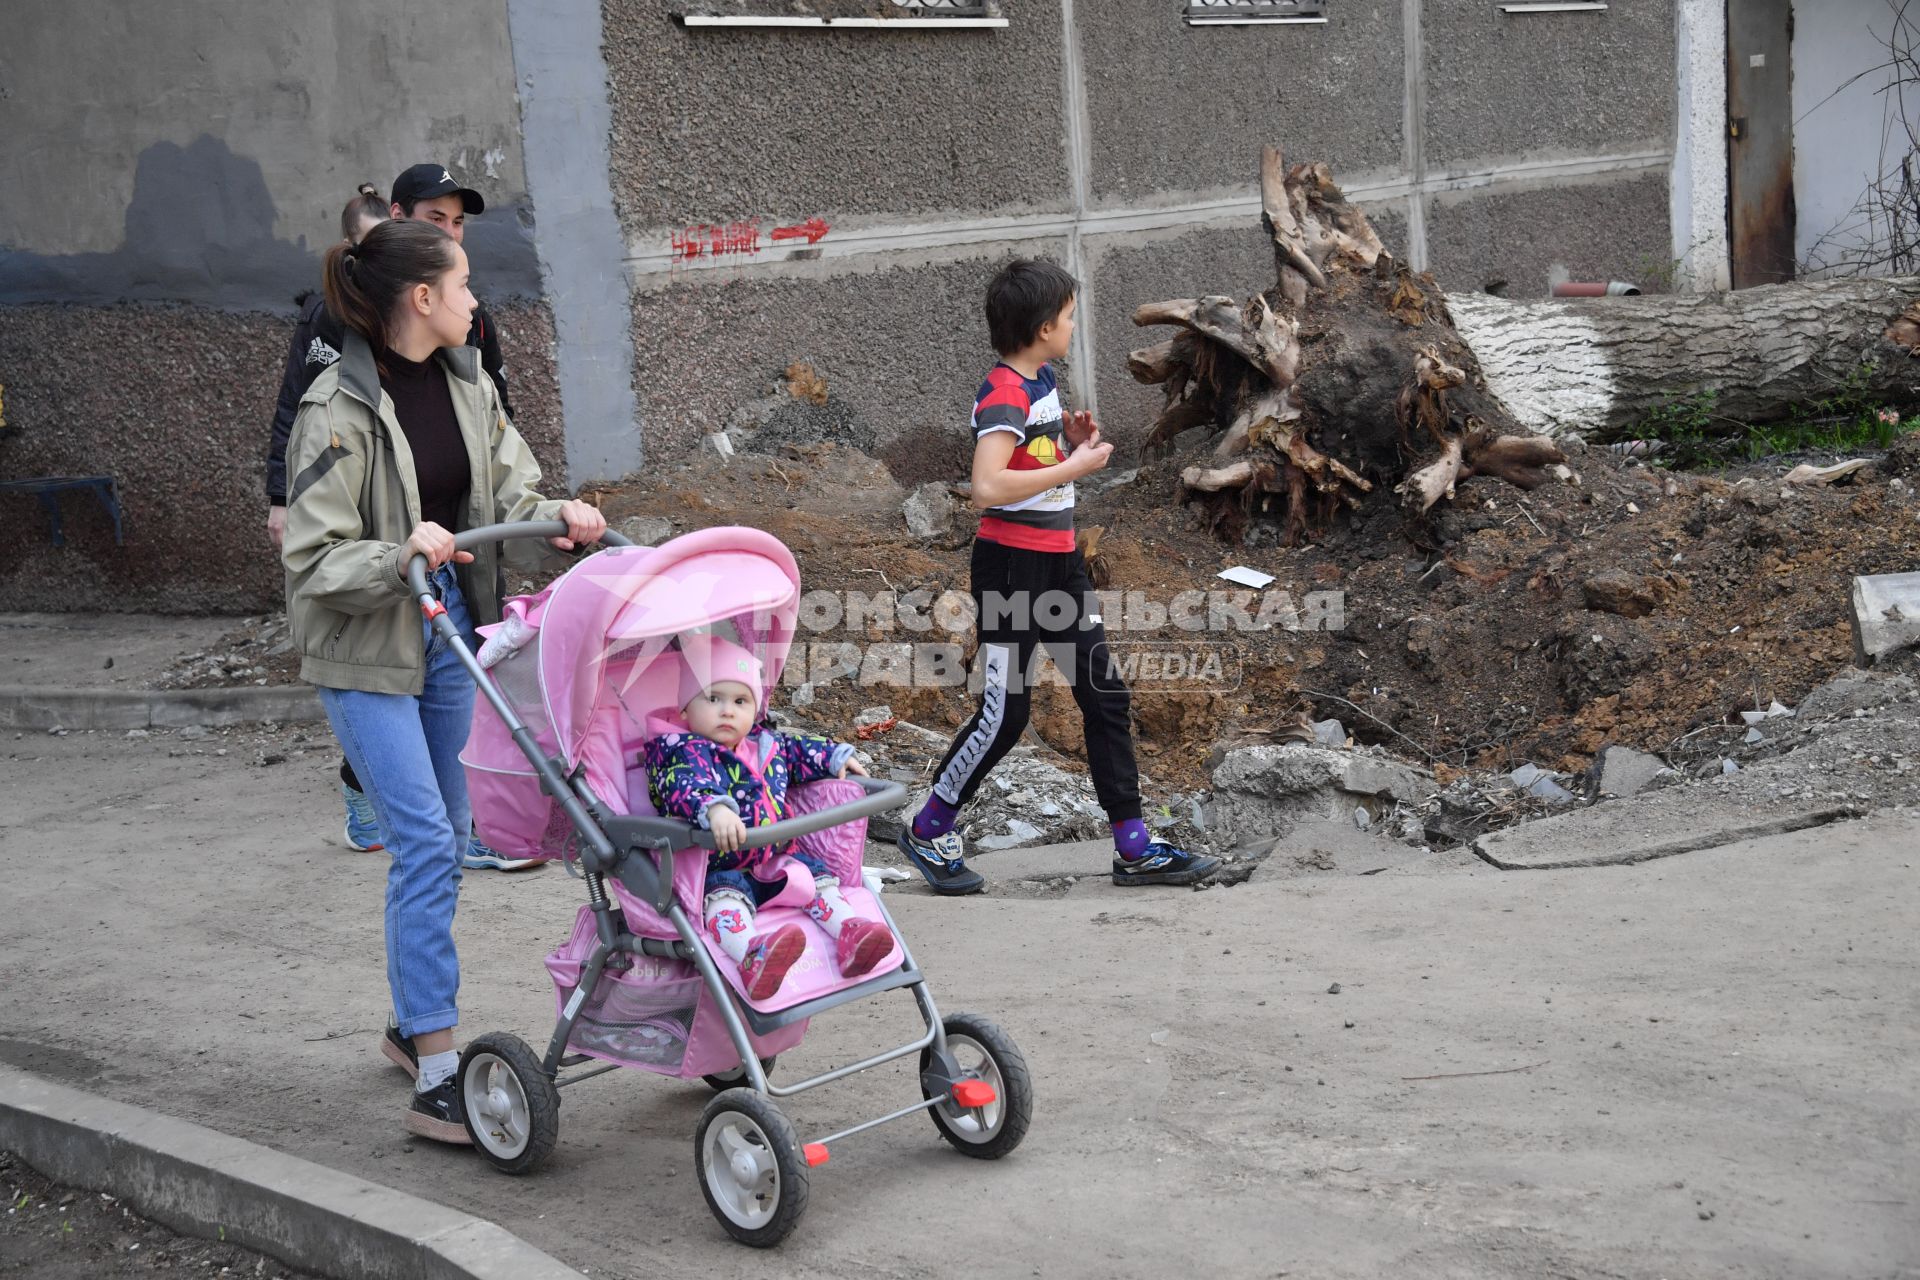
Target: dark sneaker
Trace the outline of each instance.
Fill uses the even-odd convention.
[[[1164,842],[1151,842],[1139,859],[1128,859],[1115,855],[1112,864],[1112,881],[1117,885],[1139,886],[1156,885],[1179,886],[1193,884],[1215,873],[1220,868],[1220,859],[1210,856],[1190,854]]]
[[[952,831],[928,841],[914,836],[910,822],[902,830],[897,842],[910,863],[927,881],[937,894],[960,895],[976,893],[984,888],[984,879],[976,872],[966,867],[963,860],[964,847],[959,835]]]
[[[401,1035],[396,1026],[390,1023],[386,1029],[381,1044],[382,1055],[406,1072],[411,1079],[417,1080],[419,1072],[417,1051],[411,1038]]]
[[[464,1123],[457,1073],[426,1093],[414,1092],[403,1122],[406,1130],[415,1135],[450,1144],[471,1145],[471,1138]]]

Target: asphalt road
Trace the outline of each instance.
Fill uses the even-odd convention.
[[[844,1143],[814,1176],[811,1209],[776,1261],[730,1244],[708,1214],[690,1169],[702,1088],[623,1071],[565,1092],[559,1148],[543,1172],[521,1181],[494,1174],[474,1155],[409,1140],[399,1127],[407,1083],[375,1050],[385,1005],[380,916],[384,860],[339,849],[330,742],[320,728],[279,733],[1,738],[0,1060],[251,1139],[488,1217],[591,1275],[811,1276],[1775,1276],[1920,1276],[1920,1029],[1920,817],[1899,812],[1628,867],[1511,873],[1448,857],[1358,876],[1364,857],[1306,858],[1337,870],[1282,875],[1282,859],[1241,887],[1203,892],[1117,889],[1094,878],[955,902],[895,888],[888,898],[946,1007],[995,1017],[1021,1043],[1037,1078],[1036,1120],[1024,1147],[999,1164],[957,1157],[918,1116]],[[569,929],[581,887],[552,867],[527,877],[469,876],[460,907],[463,1034],[510,1028],[538,1040],[550,1030],[554,997],[539,961]],[[781,1074],[849,1060],[915,1030],[903,996],[821,1017]],[[803,1138],[913,1100],[910,1070],[896,1065],[790,1104]]]

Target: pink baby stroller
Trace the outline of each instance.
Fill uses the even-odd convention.
[[[680,665],[677,637],[711,632],[737,642],[761,659],[767,688],[777,685],[792,640],[800,592],[796,562],[781,542],[758,529],[716,527],[646,549],[614,536],[536,596],[513,598],[476,656],[461,643],[426,582],[424,557],[413,560],[408,577],[426,615],[460,655],[482,692],[464,756],[479,834],[503,855],[563,858],[583,876],[588,895],[566,944],[548,958],[559,1018],[543,1057],[515,1035],[496,1032],[475,1037],[462,1054],[458,1075],[467,1127],[480,1154],[503,1172],[530,1173],[558,1140],[559,1089],[624,1065],[713,1087],[695,1133],[695,1165],[707,1204],[732,1237],[754,1246],[773,1246],[791,1231],[808,1202],[809,1173],[842,1138],[924,1109],[954,1148],[976,1158],[997,1159],[1020,1144],[1030,1121],[1032,1083],[1014,1041],[991,1022],[966,1013],[941,1018],[916,962],[860,869],[866,817],[903,805],[901,784],[856,776],[791,788],[786,819],[748,829],[753,848],[798,840],[837,873],[850,906],[894,930],[895,949],[867,975],[850,981],[837,973],[831,941],[801,910],[776,900],[760,910],[759,930],[800,922],[810,942],[776,997],[759,1004],[747,999],[734,966],[698,926],[711,834],[654,813],[639,756],[648,717],[674,702]],[[768,1078],[777,1055],[799,1044],[810,1017],[848,1002],[902,988],[910,990],[926,1025],[918,1039],[808,1079],[776,1086]],[[774,1101],[918,1053],[921,1101],[803,1145]],[[530,522],[464,531],[457,545],[565,534],[559,522]]]

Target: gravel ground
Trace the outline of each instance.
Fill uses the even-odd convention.
[[[274,1260],[227,1242],[180,1236],[164,1226],[134,1214],[112,1196],[55,1184],[18,1160],[11,1152],[0,1151],[0,1188],[4,1188],[7,1210],[0,1218],[0,1277],[40,1280],[141,1280],[155,1276],[219,1276],[272,1278],[276,1280],[316,1280],[310,1272],[293,1270]]]

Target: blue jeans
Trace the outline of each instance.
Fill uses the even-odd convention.
[[[710,863],[704,879],[704,894],[711,894],[717,891],[736,891],[757,909],[779,894],[785,887],[785,878],[769,882],[758,879],[745,868],[716,869]],[[816,880],[823,880],[833,875],[823,860],[814,855],[797,852],[790,855],[795,861],[806,867]]]
[[[391,860],[385,900],[385,935],[388,979],[400,1033],[410,1037],[456,1026],[459,972],[452,927],[471,819],[466,779],[458,758],[469,732],[476,687],[447,642],[427,629],[424,686],[419,696],[380,694],[322,687],[317,690],[335,734],[376,811]],[[450,567],[433,575],[451,620],[470,646],[475,642],[471,617]]]

